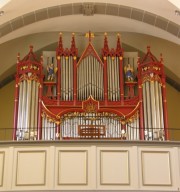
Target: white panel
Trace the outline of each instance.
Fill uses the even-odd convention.
[[[172,185],[171,177],[171,173],[170,156],[169,152],[165,152],[159,151],[160,152],[154,151],[142,151],[141,157],[142,159],[142,173],[143,185],[156,186],[163,186]]]
[[[115,151],[111,150],[113,151],[101,151],[100,168],[100,179],[101,185],[129,185],[130,181],[129,180],[129,166],[128,151]]]
[[[46,151],[20,151],[22,152],[18,152],[17,156],[16,179],[16,185],[19,186],[26,186],[41,185],[45,185],[46,171]]]
[[[87,165],[88,158],[87,160],[87,151],[67,151],[63,150],[65,151],[59,151],[58,168],[58,184],[61,185],[86,185],[87,183],[87,170],[88,163]]]
[[[4,152],[0,152],[0,186],[3,186],[3,182],[4,170],[4,161],[5,153]]]

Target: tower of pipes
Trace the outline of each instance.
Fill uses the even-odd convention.
[[[87,46],[81,55],[78,54],[78,49],[76,45],[74,32],[72,35],[70,48],[64,48],[62,34],[60,33],[58,45],[55,52],[49,54],[46,58],[38,60],[33,52],[33,48],[31,45],[28,55],[21,60],[18,53],[15,94],[14,125],[13,140],[57,140],[90,139],[108,139],[131,140],[165,140],[169,139],[168,130],[167,107],[166,97],[165,78],[162,55],[159,62],[151,52],[149,46],[145,58],[138,58],[136,63],[134,59],[127,57],[121,45],[120,35],[117,35],[116,48],[109,48],[107,33],[104,34],[104,44],[102,47],[101,54],[98,54],[92,42],[94,34],[90,32],[85,35],[88,39]]]
[[[18,54],[17,59],[17,68],[15,88],[15,96],[14,119],[14,131],[13,135],[14,139],[20,140],[25,139],[34,138],[38,139],[37,134],[38,136],[38,130],[39,122],[38,115],[40,115],[41,107],[41,91],[43,84],[42,64],[42,60],[40,61],[38,60],[33,52],[33,46],[30,46],[30,50],[28,54],[21,61],[20,58],[20,54]]]

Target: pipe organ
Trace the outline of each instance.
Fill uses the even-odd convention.
[[[109,48],[108,37],[106,32],[104,36],[104,44],[100,54],[98,54],[92,42],[93,34],[90,32],[86,35],[89,39],[85,49],[81,55],[79,55],[75,40],[75,35],[72,33],[71,48],[64,48],[62,34],[60,34],[57,48],[55,52],[46,53],[39,61],[33,51],[32,45],[28,54],[21,60],[18,53],[15,95],[14,120],[14,129],[13,136],[14,140],[40,140],[105,139],[138,140],[169,140],[168,128],[167,109],[165,79],[163,59],[161,55],[160,61],[152,54],[149,46],[143,59],[137,58],[126,57],[127,53],[123,51],[121,44],[119,34],[117,37],[117,43],[115,48]]]

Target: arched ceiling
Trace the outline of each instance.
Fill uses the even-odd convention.
[[[169,41],[171,45],[180,51],[180,16],[175,15],[175,10],[179,9],[167,0],[95,0],[88,1],[86,0],[82,1],[78,0],[39,0],[34,1],[26,0],[7,0],[7,4],[0,9],[2,11],[4,11],[4,15],[0,17],[0,51],[18,38],[25,37],[29,37],[31,35],[39,34],[47,32],[47,34],[54,32],[64,31],[69,32],[76,32],[79,34],[84,33],[90,30],[98,34],[102,34],[104,32],[116,32],[140,34],[146,35],[157,38],[164,39],[164,41]],[[180,67],[177,62],[172,63],[168,62],[166,67],[179,78],[180,76]],[[11,67],[12,63],[6,61],[6,66],[2,66],[5,62],[0,62],[1,67],[0,76],[2,75]],[[54,43],[53,39],[49,44]],[[180,60],[180,55],[176,58]],[[138,43],[136,47],[138,50]],[[86,16],[90,14],[92,16]],[[17,53],[20,50],[16,50]],[[159,52],[163,52],[160,49]]]

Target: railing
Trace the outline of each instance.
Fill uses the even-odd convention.
[[[45,132],[49,133],[48,137],[44,138],[43,137],[43,135],[41,140],[60,140],[89,139],[99,139],[126,140],[141,140],[136,138],[139,138],[137,137],[133,138],[128,135],[132,134],[130,129],[126,129],[128,130],[121,130],[118,137],[116,136],[113,137],[113,133],[112,132],[112,136],[108,137],[105,136],[105,134],[100,134],[97,138],[96,133],[98,133],[98,130],[94,130],[90,131],[88,127],[88,130],[83,130],[83,134],[80,134],[73,137],[64,136],[60,133],[55,133],[56,129],[54,127],[52,128],[46,128]],[[144,140],[149,141],[164,141],[165,139],[164,134],[164,130],[162,129],[151,129],[153,128],[143,131],[145,136]],[[22,140],[37,140],[37,131],[32,131],[32,129],[28,130],[23,128],[20,132],[22,131],[22,135],[21,135],[17,137],[17,141]],[[12,128],[0,128],[0,141],[12,141],[13,139],[13,133],[14,129]],[[169,141],[180,141],[180,129],[176,128],[168,128],[170,137]],[[140,128],[130,128],[136,133],[140,132]],[[87,134],[91,133],[91,136],[86,135],[87,132]]]

